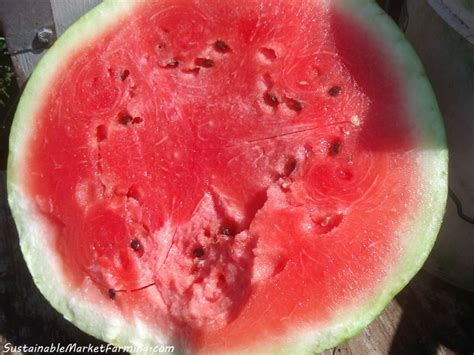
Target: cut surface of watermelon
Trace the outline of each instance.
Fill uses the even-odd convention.
[[[278,352],[305,353],[329,348],[363,328],[408,281],[427,258],[440,224],[446,196],[447,157],[441,117],[418,59],[395,26],[371,0],[317,1],[313,0],[255,1],[162,0],[154,2],[105,1],[72,26],[41,61],[25,89],[12,127],[8,176],[9,202],[18,227],[22,251],[36,283],[53,306],[84,331],[118,345],[174,344],[183,351],[197,353],[259,353]]]

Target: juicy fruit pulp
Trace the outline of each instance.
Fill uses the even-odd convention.
[[[42,213],[57,227],[57,248],[62,255],[64,271],[78,292],[87,279],[100,289],[102,298],[115,303],[126,317],[139,317],[183,345],[201,349],[219,349],[257,342],[264,336],[280,336],[296,325],[324,322],[351,301],[368,296],[396,261],[400,242],[395,230],[419,199],[416,187],[419,167],[414,162],[416,143],[398,78],[381,44],[348,17],[321,1],[229,1],[223,2],[166,0],[146,3],[88,47],[73,55],[59,72],[44,105],[30,149],[28,187]]]

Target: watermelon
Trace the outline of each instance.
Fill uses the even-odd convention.
[[[433,245],[445,206],[447,183],[447,153],[442,121],[430,86],[417,57],[398,29],[372,0],[281,0],[255,1],[165,0],[141,2],[120,0],[103,2],[73,25],[46,54],[33,73],[22,95],[11,131],[8,177],[9,202],[18,229],[22,251],[36,284],[52,305],[80,329],[112,344],[143,347],[170,344],[183,353],[310,353],[325,350],[356,334],[372,320],[421,267]]]

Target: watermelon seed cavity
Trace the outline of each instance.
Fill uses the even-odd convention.
[[[132,239],[130,243],[130,247],[135,251],[140,251],[142,248],[142,246],[139,240],[135,239]]]
[[[289,109],[295,111],[295,112],[299,112],[302,111],[303,107],[302,103],[294,99],[287,97],[285,97],[284,100],[285,103]]]
[[[294,171],[296,169],[297,163],[296,159],[294,157],[290,157],[286,163],[284,167],[284,175],[287,176],[291,175]]]
[[[96,138],[97,136],[97,141],[100,142],[104,141],[107,137],[107,127],[104,125],[99,125],[98,127],[97,125]]]
[[[231,235],[231,231],[230,228],[226,227],[227,228],[223,228],[221,232],[221,234],[225,236],[229,236]]]
[[[286,191],[289,190],[292,184],[292,181],[288,178],[284,178],[286,179],[282,179],[281,185],[280,185],[282,189],[282,190]]]
[[[336,97],[337,96],[342,92],[342,88],[339,86],[333,86],[328,90],[328,94],[332,97]]]
[[[121,71],[120,76],[120,78],[122,81],[126,80],[130,73],[129,70],[125,69],[126,70]]]
[[[270,74],[268,72],[264,74],[263,75],[263,80],[268,89],[271,89],[273,86],[273,81]]]
[[[276,107],[279,105],[279,101],[275,94],[268,92],[267,91],[264,95],[264,102],[268,105],[272,107]]]
[[[221,53],[227,53],[231,51],[230,47],[225,42],[221,40],[217,40],[214,44],[214,46],[215,50]]]
[[[277,56],[275,50],[268,48],[262,47],[261,49],[260,47],[260,52],[263,56],[263,57],[269,61],[273,61],[277,59]]]
[[[194,63],[195,63],[196,66],[207,68],[210,68],[214,66],[214,61],[210,59],[206,58],[196,58]]]
[[[182,69],[181,71],[185,74],[191,74],[195,76],[200,72],[200,68],[198,66],[197,68],[187,69]]]
[[[128,113],[124,113],[119,116],[119,123],[123,125],[126,125],[133,121],[133,117],[129,114]]]
[[[329,150],[331,155],[336,155],[340,153],[341,149],[341,142],[338,140],[332,143]]]
[[[332,215],[330,214],[322,217],[316,218],[312,218],[318,229],[320,234],[326,234],[330,232],[340,225],[342,222],[343,218],[343,214],[341,213],[337,213]]]
[[[178,60],[174,59],[170,59],[172,60],[168,61],[164,67],[170,69],[175,68],[179,66],[179,64]]]
[[[204,255],[204,249],[202,247],[198,247],[194,249],[193,252],[194,257],[199,258],[203,257]]]
[[[114,298],[115,300],[116,295],[116,291],[114,289],[110,288],[109,290],[108,288],[108,294],[109,298],[113,300]]]

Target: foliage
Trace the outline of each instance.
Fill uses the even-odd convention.
[[[10,97],[10,93],[13,88],[14,76],[14,72],[12,68],[8,63],[8,56],[6,42],[4,37],[0,37],[0,108],[4,108],[7,102]]]

